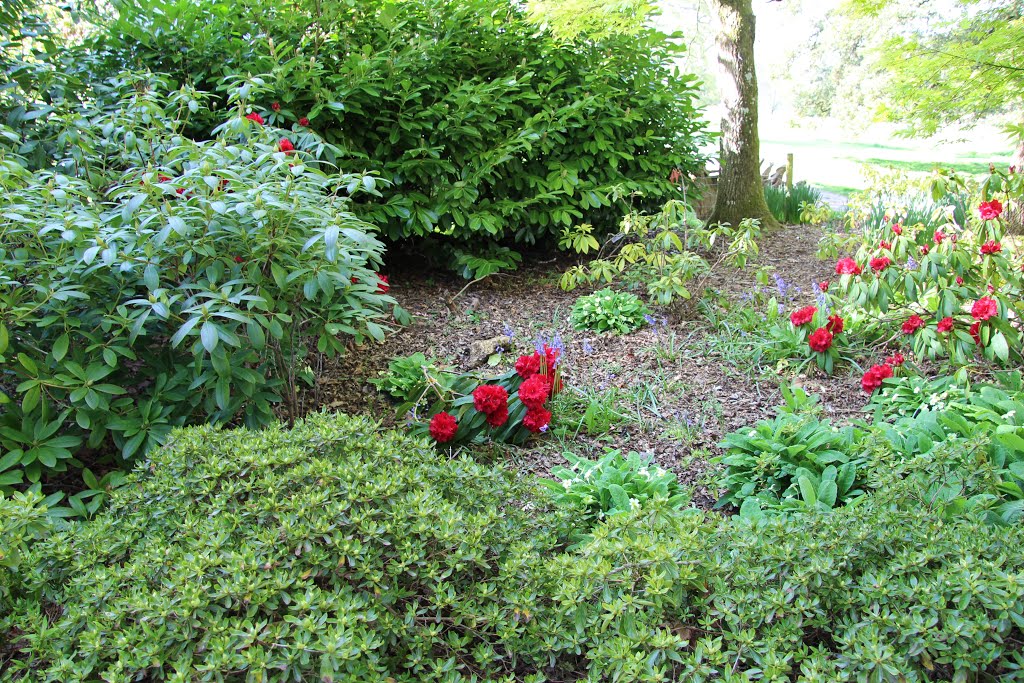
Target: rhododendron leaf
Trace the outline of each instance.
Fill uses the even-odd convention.
[[[1005,337],[1002,332],[997,332],[991,337],[990,347],[994,355],[1002,361],[1007,362],[1009,355],[1009,348]]]
[[[810,478],[806,476],[803,476],[798,479],[801,496],[805,503],[812,506],[817,502],[818,498],[815,488]]]

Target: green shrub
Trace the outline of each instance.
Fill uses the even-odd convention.
[[[650,312],[646,305],[636,296],[627,292],[617,292],[610,289],[604,289],[576,299],[570,313],[570,321],[576,330],[590,330],[601,333],[610,331],[619,334],[624,334],[634,331],[645,324],[645,317],[650,317]]]
[[[296,153],[279,152],[280,133],[244,120],[236,109],[217,140],[195,143],[180,134],[191,109],[202,111],[201,101],[185,90],[165,98],[151,81],[130,79],[121,84],[123,104],[114,110],[84,110],[75,139],[67,138],[56,170],[28,171],[10,149],[2,157],[0,212],[0,404],[0,488],[41,480],[44,474],[82,466],[75,457],[81,447],[110,452],[126,463],[160,443],[174,426],[205,420],[223,424],[236,419],[253,428],[271,421],[273,404],[281,401],[289,418],[300,413],[298,389],[312,378],[303,361],[313,344],[326,355],[340,354],[350,342],[381,340],[395,317],[406,319],[376,275],[384,249],[373,227],[352,215],[348,195],[375,188],[370,176],[335,176],[303,162],[309,157],[298,143]]]
[[[374,170],[394,185],[386,200],[361,203],[360,217],[382,226],[389,239],[434,236],[461,243],[507,239],[525,243],[556,239],[560,229],[583,218],[607,228],[616,220],[611,197],[636,191],[654,199],[674,192],[668,178],[674,167],[688,173],[698,170],[703,125],[695,106],[696,80],[677,73],[671,61],[680,47],[655,31],[567,43],[528,21],[521,6],[502,0],[424,0],[384,3],[373,0],[332,3],[308,0],[280,5],[250,4],[242,7],[219,0],[145,0],[117,5],[119,12],[92,41],[95,81],[130,65],[172,75],[176,81],[212,91],[225,80],[259,73],[265,84],[259,110],[274,126],[302,128],[300,118],[333,146],[323,157],[349,171]]]
[[[511,577],[501,580],[500,564],[527,553],[537,561],[531,546],[551,548],[557,519],[541,515],[551,532],[510,502],[530,497],[511,475],[459,458],[440,455],[424,441],[379,430],[365,419],[316,414],[289,431],[276,426],[257,432],[204,427],[175,432],[95,520],[53,537],[39,551],[51,563],[53,598],[63,610],[53,627],[22,634],[21,666],[41,667],[40,675],[66,681],[145,676],[157,680],[189,680],[210,671],[229,680],[383,680],[389,675],[397,681],[453,680],[451,672],[477,669],[499,674],[509,665],[499,644],[500,629],[514,626],[513,605],[506,593]],[[27,629],[34,606],[23,602],[17,624]]]
[[[863,495],[864,469],[867,461],[858,448],[863,431],[854,427],[834,428],[828,420],[820,420],[815,416],[783,413],[772,420],[762,420],[752,427],[743,428],[727,435],[720,446],[727,452],[717,460],[727,467],[720,483],[728,492],[719,500],[718,506],[729,504],[738,505],[743,515],[756,515],[761,507],[791,508],[820,507],[828,509]]]
[[[781,680],[838,681],[1012,680],[1024,665],[1018,645],[1024,624],[1024,529],[987,523],[983,506],[949,515],[945,499],[933,493],[970,462],[962,448],[941,448],[880,479],[878,490],[854,506],[753,520],[673,509],[665,497],[606,519],[575,552],[563,549],[579,507],[553,512],[511,473],[438,453],[424,441],[381,430],[365,419],[317,415],[289,430],[219,431],[209,426],[176,432],[97,518],[48,535],[43,527],[26,539],[7,601],[0,599],[0,635],[8,678],[15,680],[250,680],[539,681],[548,680],[641,681]],[[0,520],[5,533],[42,521],[39,507],[28,500]]]

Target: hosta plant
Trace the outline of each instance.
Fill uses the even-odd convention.
[[[649,317],[650,311],[639,298],[629,292],[617,292],[610,289],[604,289],[577,299],[570,312],[570,321],[576,330],[591,330],[599,333],[612,332],[619,334],[626,334],[644,326],[645,316]]]

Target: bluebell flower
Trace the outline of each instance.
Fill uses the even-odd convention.
[[[506,323],[503,328],[502,332],[504,336],[511,338],[515,338],[515,331],[511,326]]]
[[[594,353],[594,349],[589,340],[584,340],[583,344],[582,349],[585,354],[590,355]]]
[[[654,317],[653,316],[649,314],[645,314],[643,317],[646,322],[651,326],[655,326],[656,325],[656,321]]]
[[[780,303],[778,305],[778,313],[780,316],[784,314],[785,310],[785,308],[784,304]]]
[[[907,270],[915,270],[920,266],[912,257],[908,256],[906,266]]]

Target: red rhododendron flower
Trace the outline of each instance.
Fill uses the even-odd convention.
[[[982,202],[978,207],[980,215],[983,220],[996,220],[1001,215],[1003,208],[1002,204],[997,200],[994,199],[988,202]]]
[[[541,355],[535,352],[533,355],[521,355],[515,364],[515,370],[523,379],[528,379],[540,372]]]
[[[234,257],[234,261],[237,263],[243,263],[244,261],[243,257],[237,255],[235,256]]]
[[[271,105],[271,109],[276,112],[278,112],[281,110],[281,106],[279,102],[273,102]]]
[[[304,127],[308,127],[310,122],[308,118],[307,117],[303,117],[298,120],[299,125]]]
[[[919,329],[923,328],[925,324],[924,320],[918,315],[914,314],[903,323],[902,328],[903,335],[908,335],[912,334]]]
[[[541,407],[533,410],[528,410],[526,415],[523,420],[523,426],[532,433],[537,433],[546,431],[552,416],[551,412],[546,409]]]
[[[954,322],[952,317],[946,317],[937,322],[936,328],[939,333],[946,333],[951,332],[954,326]]]
[[[293,143],[287,138],[282,138],[279,142],[278,148],[282,152],[287,153],[295,150]]]
[[[261,115],[255,112],[252,113],[245,115],[245,118],[256,123],[260,125],[264,125],[265,121]]]
[[[825,292],[827,291],[830,285],[830,281],[826,280],[819,283],[819,287],[820,291]]]
[[[823,327],[818,329],[811,333],[808,339],[808,343],[811,349],[816,352],[825,352],[832,346],[833,340],[833,334],[827,329]]]
[[[957,285],[963,285],[963,279],[961,276],[957,276],[955,281]]]
[[[844,319],[836,313],[829,316],[826,326],[826,329],[834,335],[837,335],[843,332],[844,328]]]
[[[990,284],[988,284],[987,287],[987,291],[990,293],[994,293],[994,286]]]
[[[885,361],[885,364],[891,366],[901,366],[905,361],[905,357],[900,351],[888,357]]]
[[[438,443],[446,443],[454,439],[458,428],[457,421],[453,416],[446,412],[440,412],[432,417],[429,424],[429,433]]]
[[[928,246],[929,245],[922,245],[920,248],[920,254],[927,256],[930,250]]]
[[[869,394],[881,386],[883,380],[893,376],[893,371],[891,366],[887,365],[874,365],[863,376],[861,382],[862,390]]]
[[[530,410],[534,410],[542,407],[549,397],[550,388],[550,384],[544,375],[535,374],[519,386],[518,393],[519,400]]]
[[[980,326],[981,324],[980,321],[972,324],[969,329],[969,333],[974,340],[977,345],[981,345],[982,341],[980,335]]]
[[[1001,252],[1002,250],[1001,243],[995,240],[991,240],[984,243],[981,247],[981,253],[984,255],[989,255]]]
[[[874,258],[870,260],[870,266],[877,274],[883,271],[893,263],[890,258],[885,256]]]
[[[791,314],[791,323],[797,327],[804,325],[812,321],[814,316],[817,311],[817,308],[813,306],[809,306],[796,311]]]
[[[159,174],[158,177],[158,181],[162,183],[171,181],[171,177],[168,176],[163,174]]]
[[[982,321],[987,320],[997,315],[998,311],[998,304],[992,297],[982,297],[973,304],[971,311],[972,316],[977,320]]]
[[[883,240],[880,243],[880,248],[884,250],[891,250],[891,243],[887,241]]]
[[[498,385],[480,385],[473,391],[474,407],[480,412],[487,414],[493,413],[507,407],[508,395],[506,389]]]
[[[941,244],[947,235],[940,230],[936,230],[933,236],[936,244]]]
[[[892,230],[894,234],[899,235],[903,234],[903,229],[901,225],[898,223],[894,223],[892,226]]]
[[[682,177],[682,172],[677,168],[673,168],[669,176],[669,181],[673,184],[678,184]]]
[[[185,188],[177,188],[175,192],[179,195],[184,195],[185,193]]]
[[[836,273],[840,275],[857,275],[861,274],[862,270],[852,258],[843,258],[836,263]]]
[[[509,415],[508,409],[506,405],[487,415],[486,420],[487,424],[494,428],[500,427],[507,422]]]
[[[378,280],[377,293],[387,293],[390,288],[388,276],[384,275],[378,274]]]

